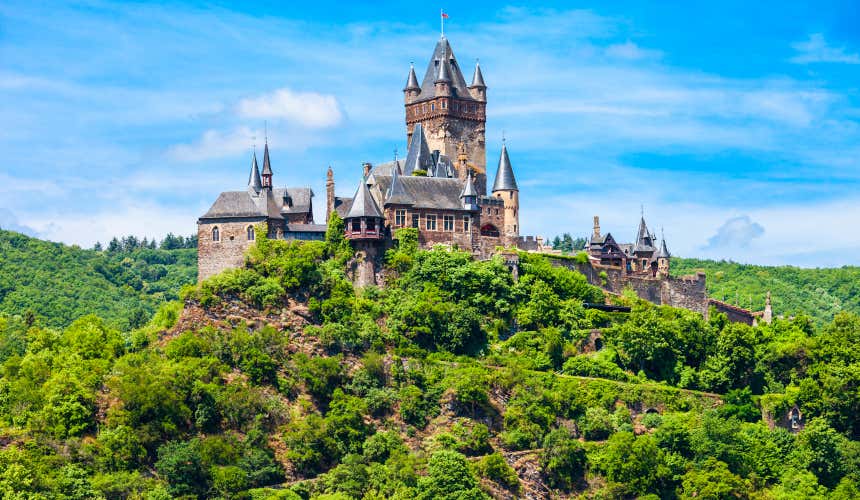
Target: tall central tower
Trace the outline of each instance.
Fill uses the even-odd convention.
[[[453,160],[458,157],[458,147],[461,142],[474,170],[476,188],[481,196],[486,194],[486,160],[485,137],[486,109],[486,88],[479,64],[476,63],[471,84],[467,85],[447,38],[442,36],[437,43],[420,86],[413,67],[410,71],[404,91],[405,99],[405,117],[408,141],[411,141],[415,124],[421,123],[430,150],[438,150]],[[460,168],[456,174],[465,181],[469,173]]]

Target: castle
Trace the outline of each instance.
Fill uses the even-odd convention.
[[[326,179],[326,223],[334,212],[344,220],[346,237],[358,251],[351,274],[358,284],[376,283],[377,264],[384,250],[392,245],[397,228],[417,228],[419,245],[424,249],[440,244],[467,250],[477,258],[487,258],[505,248],[545,252],[541,238],[520,237],[519,214],[519,190],[506,144],[502,145],[491,191],[487,189],[486,143],[485,138],[487,88],[480,66],[477,62],[468,85],[448,40],[443,35],[437,43],[420,84],[414,68],[410,67],[403,93],[408,150],[405,158],[377,164],[364,163],[362,177],[352,197],[336,197],[334,173],[329,166]],[[274,187],[269,145],[265,141],[262,172],[253,152],[246,190],[222,192],[208,211],[198,219],[198,280],[202,280],[229,268],[243,266],[245,251],[254,243],[255,227],[264,222],[270,239],[323,240],[328,226],[314,223],[312,200],[315,193],[308,187]],[[707,315],[711,306],[728,315],[730,320],[750,323],[771,321],[770,296],[764,312],[756,313],[707,297],[704,274],[677,278],[670,276],[670,255],[664,237],[658,242],[641,215],[635,242],[619,243],[610,233],[602,234],[597,216],[585,249],[589,260],[583,264],[561,259],[554,263],[578,269],[593,284],[612,294],[631,287],[639,297],[654,303],[686,308]],[[518,255],[506,252],[506,263],[516,273]]]
[[[472,252],[476,257],[486,258],[500,247],[515,247],[526,241],[519,236],[519,190],[506,146],[502,146],[492,188],[488,194],[485,137],[487,89],[479,62],[475,66],[471,82],[467,84],[449,41],[443,35],[437,42],[420,85],[414,67],[410,68],[403,91],[408,149],[405,158],[374,165],[365,162],[362,179],[351,198],[335,196],[334,171],[328,168],[326,184],[326,215],[337,213],[345,222],[345,235],[359,250],[374,253],[391,245],[396,229],[406,227],[417,228],[420,245],[425,248],[438,244],[453,246]],[[198,219],[198,278],[202,280],[225,269],[242,265],[244,251],[254,242],[254,225],[266,223],[269,238],[310,240],[323,239],[327,225],[314,223],[312,201],[314,194],[310,188],[274,188],[269,148],[266,141],[261,174],[255,152],[252,157],[248,184],[246,190],[221,193],[209,210]]]

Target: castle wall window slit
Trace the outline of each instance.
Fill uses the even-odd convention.
[[[220,241],[220,231],[218,227],[214,227],[212,230],[212,241],[216,242]]]

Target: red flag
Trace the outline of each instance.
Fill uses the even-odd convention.
[[[441,16],[443,19],[447,19],[449,18],[448,14],[443,12],[442,11]]]

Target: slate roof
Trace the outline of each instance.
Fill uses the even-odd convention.
[[[470,87],[481,87],[486,88],[480,67],[480,63],[476,62],[475,70],[473,76],[472,82]]]
[[[410,69],[406,85],[403,91],[409,90],[420,89],[414,69],[414,66],[410,65]]]
[[[344,218],[351,208],[353,202],[353,198],[343,197],[339,197],[335,196],[335,210],[340,217]]]
[[[652,252],[656,250],[654,243],[655,238],[648,230],[644,217],[641,217],[633,252]]]
[[[248,184],[249,190],[253,190],[254,192],[258,193],[262,190],[262,185],[260,173],[255,153],[254,152],[252,159],[251,169],[249,175],[249,179]]]
[[[460,196],[464,184],[458,179],[454,178],[441,178],[408,176],[401,176],[399,179],[406,194],[413,200],[412,205],[416,208],[425,208],[445,210],[464,210]],[[392,181],[392,176],[375,175],[374,193],[384,193],[388,191]]]
[[[311,201],[314,194],[311,188],[307,187],[288,187],[284,188],[277,188],[273,189],[273,195],[280,208],[280,212],[284,214],[289,214],[306,213],[311,211]],[[288,195],[292,202],[292,206],[285,205],[283,200],[285,195]]]
[[[352,206],[344,218],[374,217],[383,219],[383,215],[376,201],[369,191],[367,184],[366,179],[362,179],[353,198]]]
[[[402,170],[403,176],[411,176],[415,170],[429,170],[433,168],[434,162],[424,135],[422,124],[418,123],[414,127],[412,136]]]
[[[210,208],[200,219],[233,218],[250,218],[267,217],[275,219],[282,219],[280,208],[275,197],[267,190],[263,190],[258,194],[246,189],[246,191],[236,191],[222,192]]]
[[[263,175],[272,175],[273,173],[271,167],[269,153],[268,145],[266,142],[264,149],[263,171],[262,172]]]
[[[661,245],[657,251],[654,255],[655,258],[669,258],[671,255],[668,250],[667,248],[665,239],[661,239]]]
[[[469,170],[467,178],[460,195],[460,198],[471,197],[477,197],[478,195],[477,191],[474,185],[472,174],[471,170]]]
[[[323,224],[308,224],[290,223],[285,225],[286,227],[286,232],[318,232],[325,233],[327,229],[327,225]]]
[[[386,192],[384,204],[413,205],[413,200],[406,191],[401,180],[401,176],[399,172],[399,165],[393,165],[391,169],[390,169],[392,173],[390,185]]]
[[[427,99],[435,97],[435,83],[439,76],[440,70],[440,66],[444,65],[444,71],[450,81],[451,95],[463,99],[473,100],[467,86],[462,73],[447,38],[443,37],[437,42],[430,60],[421,85],[421,91],[419,95],[419,100]]]
[[[495,180],[492,191],[503,190],[518,190],[518,188],[505,144],[503,144]]]

